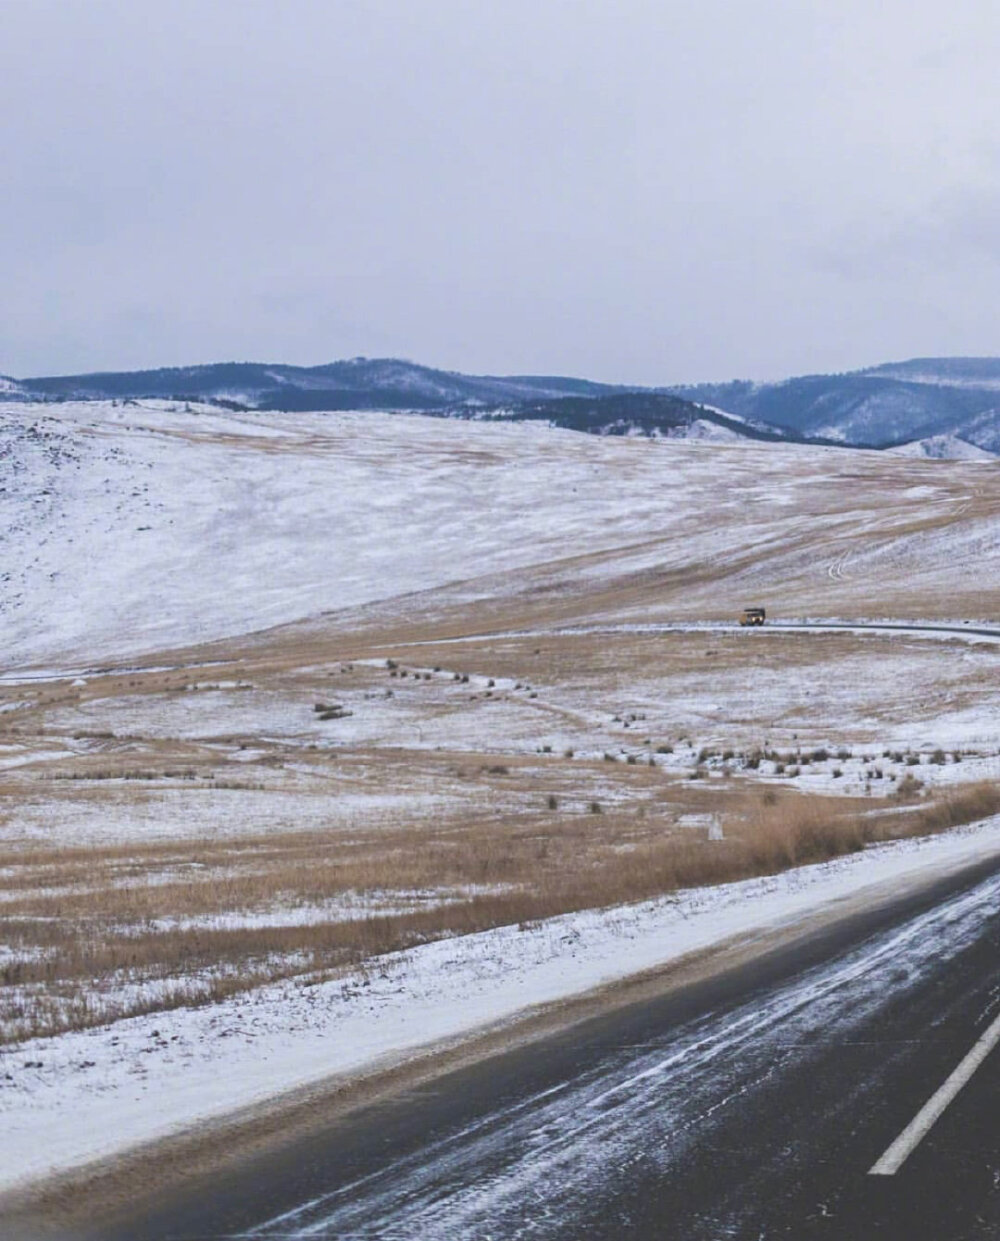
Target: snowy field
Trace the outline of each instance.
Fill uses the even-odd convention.
[[[743,605],[764,605],[775,619],[999,621],[1000,476],[994,464],[785,445],[603,439],[540,427],[376,414],[242,414],[148,402],[0,406],[3,667],[0,671],[0,1149],[8,1182],[84,1161],[335,1073],[351,1072],[726,939],[777,926],[862,885],[933,872],[998,848],[1000,640],[964,632],[741,630],[732,622]],[[64,1105],[80,1120],[55,1140],[53,1119]],[[217,1066],[237,1056],[239,1088]]]

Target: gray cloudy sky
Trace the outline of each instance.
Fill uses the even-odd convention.
[[[450,368],[494,372],[560,372],[647,383],[838,370],[920,354],[1000,354],[1000,5],[990,0],[344,0],[0,0],[0,372],[21,375],[231,359],[316,363],[354,354],[399,355]]]

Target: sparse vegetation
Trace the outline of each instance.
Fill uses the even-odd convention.
[[[600,832],[587,831],[578,816],[561,816],[540,838],[513,815],[482,831],[475,823],[354,832],[342,838],[312,832],[214,843],[23,850],[0,854],[11,898],[5,905],[11,959],[3,964],[0,1025],[8,1038],[100,1021],[145,1009],[212,1000],[272,978],[307,972],[325,973],[420,940],[549,916],[557,912],[640,899],[680,887],[762,873],[859,849],[865,842],[939,830],[1000,811],[1000,786],[988,784],[918,802],[911,811],[889,815],[864,814],[851,798],[813,797],[773,788],[762,794],[729,792],[723,840],[704,841],[683,830],[665,830],[663,817],[606,811],[596,798],[586,802],[588,815],[602,817]],[[369,917],[283,926],[212,926],[213,915],[358,898],[373,902]],[[423,891],[447,902],[426,908],[392,909],[407,894]],[[909,773],[896,790],[903,802],[921,790]],[[556,812],[561,799],[551,790],[544,795],[546,810]],[[505,763],[482,768],[487,776],[509,776]],[[125,885],[116,882],[123,870],[140,878]]]
[[[327,977],[399,947],[503,924],[531,926],[551,914],[639,900],[687,886],[747,877],[857,850],[868,842],[942,829],[1000,809],[993,787],[959,794],[928,792],[909,772],[921,756],[898,750],[900,780],[886,780],[873,742],[815,711],[797,740],[770,714],[765,724],[688,714],[683,695],[666,694],[648,718],[614,705],[640,699],[626,676],[664,651],[663,638],[638,637],[627,668],[605,643],[578,635],[556,640],[533,662],[528,647],[512,639],[458,648],[475,673],[452,672],[449,655],[410,627],[403,642],[401,624],[370,647],[351,635],[352,665],[338,661],[333,688],[329,639],[296,652],[305,674],[274,655],[246,670],[268,713],[252,698],[224,699],[237,681],[194,682],[192,670],[157,677],[153,698],[141,698],[153,677],[129,686],[128,723],[99,706],[107,690],[32,689],[30,709],[0,716],[12,753],[25,737],[64,747],[47,765],[0,773],[0,816],[33,799],[100,807],[161,827],[167,814],[191,818],[248,816],[230,841],[223,833],[185,844],[157,837],[113,847],[50,848],[31,835],[0,851],[10,932],[0,983],[0,1027],[9,1039],[175,1004],[207,1002],[277,977]],[[188,686],[169,710],[198,718],[193,740],[166,737],[156,705]],[[722,642],[712,662],[712,692],[725,704],[734,666]],[[509,733],[502,711],[482,701],[494,691],[520,720]],[[521,677],[529,666],[546,690],[532,709],[525,699],[538,696]],[[819,773],[833,775],[829,797],[805,792]],[[280,693],[292,731],[281,734],[272,706]],[[923,762],[961,761],[962,754],[927,749]],[[402,809],[352,810],[369,795],[380,805],[398,801]],[[279,787],[295,799],[320,794],[300,820],[301,801],[281,802]],[[832,752],[815,738],[853,740]],[[351,726],[335,726],[352,708],[357,718]],[[718,834],[691,828],[712,819]],[[690,675],[687,655],[674,666]]]

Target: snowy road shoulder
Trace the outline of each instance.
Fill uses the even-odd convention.
[[[442,1041],[469,1036],[543,1005],[559,1002],[740,937],[759,936],[795,926],[850,899],[882,897],[1000,854],[999,817],[945,835],[872,847],[861,854],[767,878],[690,891],[640,905],[569,915],[524,927],[513,926],[434,943],[380,959],[368,972],[316,985],[302,982],[270,986],[214,1006],[157,1013],[107,1026],[18,1045],[0,1052],[0,1189],[7,1190],[97,1161],[334,1077],[375,1072]]]

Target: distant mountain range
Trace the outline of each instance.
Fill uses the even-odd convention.
[[[672,391],[695,402],[708,402],[731,413],[794,430],[805,436],[818,436],[856,446],[885,447],[942,436],[963,440],[991,452],[1000,452],[1000,358],[936,358],[886,364],[863,371],[837,375],[806,376],[768,384],[741,382],[676,387]]]
[[[749,437],[884,448],[920,441],[935,441],[927,455],[941,455],[968,443],[988,453],[1000,453],[1000,358],[928,358],[888,364],[846,374],[805,376],[774,383],[733,382],[648,388],[605,384],[561,376],[472,376],[434,369],[402,360],[356,358],[313,367],[247,363],[220,363],[182,368],[14,379],[0,376],[0,400],[60,400],[169,398],[267,410],[312,411],[356,409],[419,410],[459,417],[537,419],[602,434],[679,435],[707,438]]]
[[[250,407],[272,410],[397,409],[436,409],[465,404],[491,404],[571,396],[602,396],[629,389],[571,378],[538,376],[482,377],[443,371],[400,360],[355,358],[314,367],[251,363],[216,363],[191,367],[36,378],[14,381],[23,395],[48,399],[119,399],[151,397],[231,401]]]

